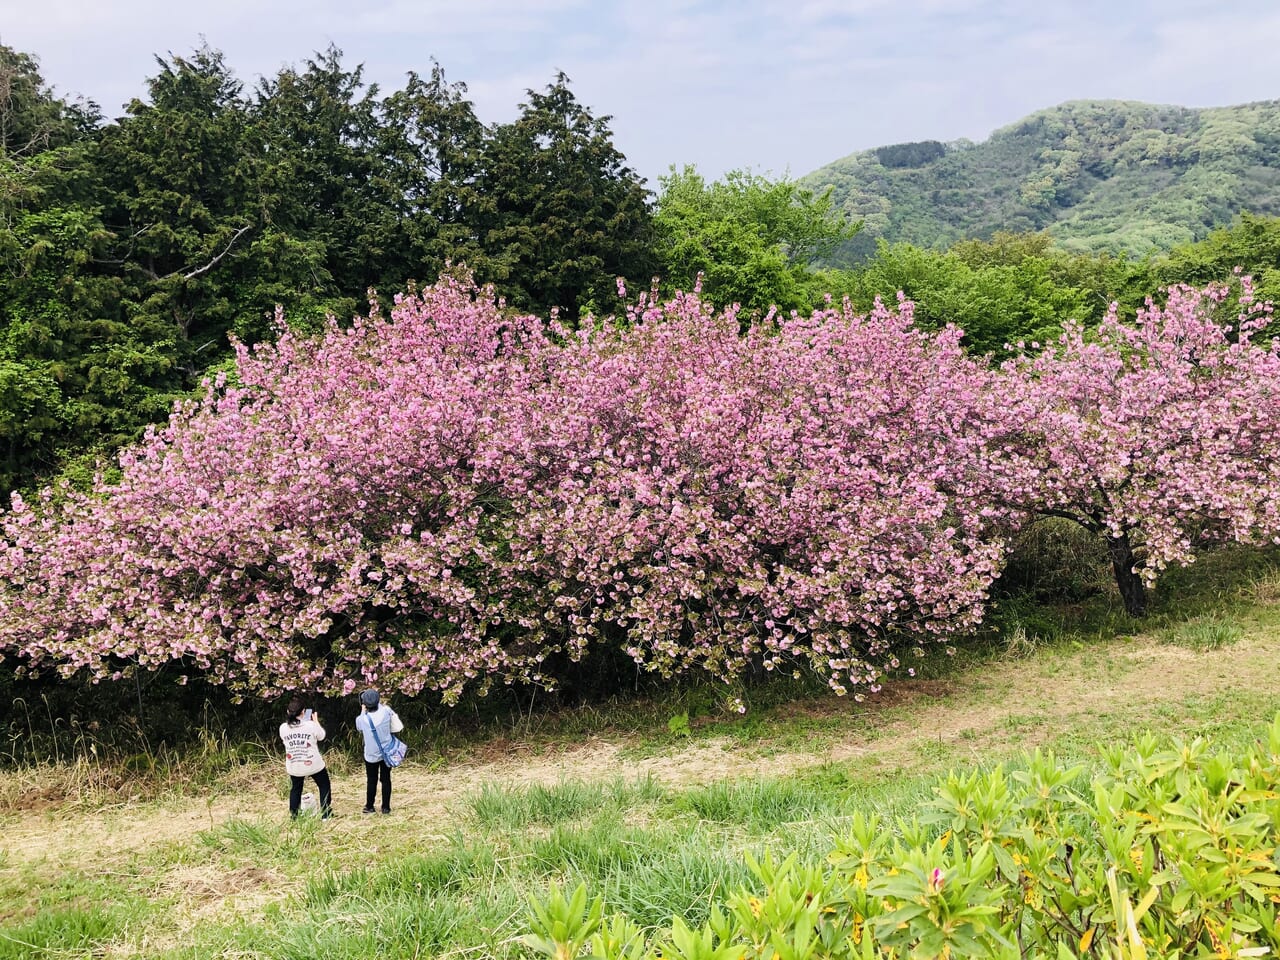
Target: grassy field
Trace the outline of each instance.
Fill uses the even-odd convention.
[[[440,752],[418,739],[414,759],[396,774],[394,816],[361,818],[363,775],[355,758],[331,752],[337,817],[288,821],[281,763],[264,745],[236,748],[231,763],[215,747],[160,776],[137,778],[86,753],[69,762],[0,774],[0,957],[504,957],[521,955],[526,898],[555,882],[585,879],[612,907],[658,928],[675,915],[698,921],[718,895],[749,880],[742,854],[766,849],[818,851],[856,809],[909,813],[946,769],[1011,761],[1034,745],[1089,762],[1098,745],[1145,730],[1168,736],[1203,735],[1228,746],[1256,739],[1280,707],[1280,576],[1267,560],[1224,555],[1172,580],[1140,633],[1105,603],[1033,616],[1005,610],[1003,636],[927,662],[920,678],[888,684],[882,696],[862,704],[812,692],[757,691],[745,718],[716,710],[714,696],[695,690],[613,711],[592,708],[529,719],[495,737]]]

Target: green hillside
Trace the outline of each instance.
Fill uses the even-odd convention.
[[[833,189],[834,202],[865,222],[863,232],[838,248],[832,262],[846,265],[866,258],[880,238],[934,247],[998,231],[1046,230],[1066,249],[1144,254],[1201,238],[1242,211],[1280,215],[1280,100],[1231,107],[1198,109],[1120,101],[1073,101],[1034,114],[995,132],[983,143],[927,141],[894,145],[851,154],[801,179],[806,188]]]

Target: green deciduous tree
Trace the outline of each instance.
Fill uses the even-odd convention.
[[[1046,233],[998,233],[989,240],[961,241],[945,252],[904,244],[879,243],[875,257],[849,278],[855,300],[868,305],[877,295],[889,303],[900,292],[916,303],[916,318],[933,328],[952,323],[964,329],[966,348],[975,353],[1002,352],[1005,345],[1056,339],[1066,320],[1078,320],[1088,326],[1098,323],[1112,300],[1129,303],[1134,289],[1151,292],[1142,266],[1105,255],[1074,254],[1058,250]]]
[[[1186,282],[1203,284],[1231,279],[1236,268],[1254,277],[1256,291],[1260,299],[1280,302],[1280,218],[1250,215],[1245,213],[1233,225],[1214,231],[1202,241],[1177,247],[1166,256],[1152,264],[1151,275],[1156,284],[1168,285],[1184,277]]]
[[[747,311],[763,311],[772,306],[787,310],[813,305],[818,286],[810,262],[829,253],[835,245],[857,231],[832,205],[829,191],[817,196],[786,178],[775,180],[745,171],[732,171],[721,181],[707,182],[693,167],[687,166],[662,178],[655,223],[661,275],[668,286],[690,289],[701,274],[706,295],[719,304],[739,303]]]

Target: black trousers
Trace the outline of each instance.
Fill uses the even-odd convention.
[[[365,809],[370,810],[374,809],[378,783],[382,784],[382,804],[381,808],[384,813],[389,813],[391,809],[391,769],[384,761],[370,762],[365,760],[366,776],[366,800]]]
[[[322,816],[326,818],[331,815],[331,786],[330,777],[327,769],[322,769],[310,775],[319,789],[319,797]],[[302,795],[306,776],[291,776],[291,784],[289,808],[291,815],[296,816],[300,808]]]

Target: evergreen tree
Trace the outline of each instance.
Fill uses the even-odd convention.
[[[99,118],[93,103],[70,103],[46,86],[32,57],[0,45],[0,492],[55,469],[65,448],[97,440],[97,424],[110,417],[102,399],[86,399],[93,387],[108,387],[107,378],[81,361],[89,343],[109,351],[109,338],[102,335],[101,325],[119,295],[117,284],[94,267],[110,237],[99,218],[98,187],[88,156],[90,137]],[[119,398],[111,397],[106,404],[114,407]]]
[[[350,316],[368,287],[381,280],[384,261],[395,253],[381,226],[387,202],[384,165],[380,151],[377,86],[364,84],[362,65],[348,70],[342,63],[342,52],[333,45],[306,62],[305,69],[285,68],[274,78],[260,83],[252,115],[262,141],[264,164],[262,183],[267,210],[267,231],[274,239],[278,254],[289,254],[308,268],[302,271],[284,269],[284,275],[301,283],[293,293],[281,289],[277,301],[289,308],[327,310]]]
[[[37,61],[30,55],[0,44],[0,155],[11,159],[30,157],[81,139],[97,124],[99,117],[96,105],[90,102],[72,103],[58,96],[48,87],[40,73]]]
[[[516,122],[488,129],[478,121],[463,84],[449,83],[438,63],[385,100],[333,47],[245,92],[220,53],[205,45],[187,56],[157,57],[158,70],[121,120],[102,126],[95,107],[59,99],[45,84],[32,57],[0,46],[0,489],[29,488],[80,462],[86,467],[167,414],[229,355],[228,333],[251,342],[275,335],[270,316],[279,304],[292,326],[310,327],[327,313],[350,317],[369,287],[396,293],[408,282],[431,283],[448,263],[465,264],[520,306],[541,311],[559,305],[573,318],[584,305],[611,303],[616,276],[647,282],[653,271],[648,194],[612,143],[606,118],[596,118],[573,97],[563,74],[543,93],[531,93]]]
[[[490,259],[482,278],[496,280],[511,302],[539,312],[557,307],[574,319],[584,306],[607,303],[615,295],[616,276],[647,283],[654,270],[652,219],[648,192],[613,144],[607,116],[598,118],[577,101],[569,87],[569,78],[561,72],[542,94],[531,90],[517,120],[494,129],[485,152],[478,184],[485,207],[478,218],[483,228],[482,243]]]
[[[428,79],[410,72],[406,86],[383,100],[379,152],[385,166],[384,185],[389,204],[384,228],[388,237],[388,254],[382,277],[400,283],[409,279],[431,283],[448,262],[466,265],[480,274],[490,272],[476,221],[484,205],[477,184],[488,131],[476,116],[464,83],[449,83],[440,65],[434,62]]]
[[[104,131],[97,159],[112,197],[105,217],[116,238],[117,259],[130,290],[125,306],[133,324],[155,341],[174,340],[181,360],[193,363],[196,352],[221,345],[242,311],[249,308],[235,282],[246,269],[253,270],[247,250],[263,220],[258,179],[260,164],[254,145],[241,85],[226,65],[221,53],[204,46],[188,58],[156,59],[161,71],[148,81],[149,101],[133,100],[126,117]]]

